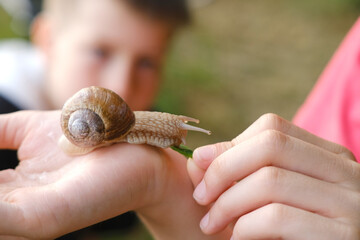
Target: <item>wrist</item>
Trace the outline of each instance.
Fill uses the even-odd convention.
[[[152,195],[146,205],[136,210],[137,214],[156,239],[229,239],[231,235],[231,231],[224,231],[217,235],[211,236],[207,236],[201,232],[199,225],[201,218],[205,215],[208,210],[206,207],[198,205],[192,197],[193,187],[186,170],[186,159],[179,154],[171,150],[162,150],[163,154],[161,156],[155,178],[154,185],[150,186],[150,190],[147,195]]]

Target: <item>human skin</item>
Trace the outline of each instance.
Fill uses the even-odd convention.
[[[18,153],[20,162],[18,168],[0,171],[0,216],[7,221],[0,221],[0,239],[52,239],[67,233],[113,217],[130,210],[135,210],[157,239],[227,239],[231,236],[229,231],[224,231],[214,236],[205,236],[197,224],[208,208],[197,205],[192,196],[193,187],[186,171],[186,161],[183,156],[171,150],[164,150],[144,145],[118,144],[99,149],[84,156],[68,156],[58,148],[58,140],[61,134],[59,121],[60,111],[46,112],[21,111],[12,114],[0,115],[0,149],[18,149]]]
[[[195,198],[203,207],[196,204],[192,197],[193,187],[186,173],[185,159],[177,153],[141,145],[119,144],[97,150],[85,156],[69,157],[59,150],[57,142],[61,132],[58,124],[60,112],[35,112],[27,111],[0,116],[0,148],[18,149],[20,164],[16,169],[0,171],[0,215],[8,221],[0,221],[0,238],[5,239],[50,239],[117,215],[129,210],[135,210],[157,239],[229,239],[232,230],[234,239],[267,239],[271,238],[292,239],[359,239],[359,164],[352,159],[352,154],[345,148],[314,136],[275,115],[269,114],[262,117],[234,140],[200,148],[195,151],[193,160],[188,160],[188,171],[195,186],[203,179],[206,186],[206,192],[198,186],[194,194]],[[202,222],[201,226],[204,233],[216,235],[206,236],[201,233],[198,223],[209,209],[208,227]]]
[[[265,114],[241,134],[231,141],[202,147],[195,150],[193,158],[188,161],[188,171],[195,187],[194,197],[199,204],[211,206],[209,212],[203,218],[200,225],[204,233],[211,234],[219,232],[229,224],[233,230],[233,239],[344,239],[354,240],[360,238],[360,165],[349,150],[342,146],[325,140],[311,134],[274,114]]]
[[[105,0],[101,1],[93,0],[77,0],[69,12],[57,14],[45,11],[38,16],[34,22],[32,29],[32,40],[44,56],[45,72],[44,92],[50,105],[51,109],[60,109],[66,100],[81,89],[90,86],[98,86],[111,89],[123,98],[133,110],[145,110],[151,107],[160,85],[160,80],[166,52],[174,30],[164,21],[152,19],[128,6],[123,1]]]

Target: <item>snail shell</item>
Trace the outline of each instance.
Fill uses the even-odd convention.
[[[80,148],[90,148],[107,145],[123,137],[135,124],[135,118],[134,114],[122,98],[112,91],[101,87],[91,87],[87,88],[84,88],[68,99],[64,105],[60,120],[62,129],[64,134],[69,141]]]

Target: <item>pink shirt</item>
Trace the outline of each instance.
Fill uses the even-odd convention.
[[[345,38],[326,68],[312,91],[303,105],[299,110],[294,119],[294,123],[303,128],[321,137],[345,146],[351,150],[360,163],[360,17]]]

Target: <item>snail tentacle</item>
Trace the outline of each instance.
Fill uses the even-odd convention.
[[[209,135],[211,135],[211,131],[207,130],[194,126],[184,123],[186,122],[181,122],[183,123],[180,123],[180,127],[184,130],[196,131],[205,133]]]

